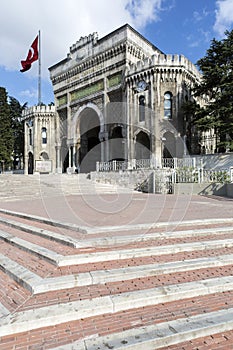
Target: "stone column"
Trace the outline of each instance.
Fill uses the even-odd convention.
[[[69,148],[68,153],[69,151],[69,168],[73,167],[73,145],[70,145]]]
[[[80,171],[80,153],[81,143],[80,139],[79,139],[76,144],[75,147],[75,162],[76,170],[77,168],[79,173]]]
[[[24,174],[27,175],[28,175],[28,153],[29,152],[25,153],[24,160]]]
[[[133,126],[135,122],[135,115],[134,117],[135,110],[133,90],[133,83],[132,83],[129,81],[128,81],[126,89],[126,94],[127,100],[126,104],[127,104],[126,110],[127,116],[127,142],[128,156],[128,160],[130,161],[135,158],[134,151],[135,146],[134,148],[133,130]]]
[[[105,148],[104,141],[103,143],[100,139],[101,153],[101,162],[103,162],[105,158]]]
[[[24,125],[24,136],[25,134],[24,143],[24,174],[27,175],[28,175],[28,147],[29,149],[28,144],[29,143],[28,140],[29,134],[28,136],[29,129],[25,120]]]
[[[151,150],[150,148],[151,154],[150,156],[151,160],[151,164],[155,166],[156,160],[155,154],[156,138],[155,119],[156,118],[155,107],[155,91],[154,93],[155,85],[154,75],[153,70],[150,75],[150,98],[151,104],[150,109],[151,107],[150,115],[151,123],[150,121],[151,133]]]
[[[57,145],[55,146],[56,154],[56,173],[62,173],[61,158],[61,145]]]
[[[38,145],[41,144],[41,131],[38,127],[39,121],[38,123],[39,116],[35,114],[33,125],[33,159],[33,173],[35,173],[35,160],[38,159]]]
[[[104,134],[104,138],[103,142],[105,146],[104,148],[105,152],[104,162],[105,161],[109,161],[109,146],[108,133],[106,130]]]
[[[107,115],[106,111],[107,103],[109,102],[109,98],[107,92],[107,87],[108,89],[107,83],[107,79],[105,76],[104,80],[104,84],[103,101],[103,117],[104,119],[103,132],[101,136],[102,139],[100,139],[101,145],[101,160],[102,162],[110,160],[109,159],[109,149],[108,134]]]
[[[154,148],[153,152],[154,156],[154,162],[156,167],[161,167],[162,165],[162,148],[163,150],[162,142],[162,138],[160,122],[161,120],[161,110],[163,106],[161,106],[161,91],[160,86],[163,73],[161,69],[156,73],[156,77],[154,74],[154,96],[155,104],[154,111],[155,115],[154,120],[154,138],[155,136],[154,144]],[[156,107],[157,104],[157,109]]]

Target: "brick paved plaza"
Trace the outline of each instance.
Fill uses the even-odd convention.
[[[95,184],[81,175],[64,176],[31,176],[8,178],[1,175],[0,180],[1,189],[0,222],[0,315],[0,350],[22,349],[91,350],[119,349],[220,350],[233,349],[233,234],[232,200],[219,197],[144,194],[108,185]]]

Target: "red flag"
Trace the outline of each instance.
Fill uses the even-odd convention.
[[[29,50],[26,60],[23,60],[21,61],[22,69],[19,71],[24,72],[30,69],[31,68],[31,64],[35,61],[38,60],[39,55],[38,48],[38,34],[37,36],[33,42]]]

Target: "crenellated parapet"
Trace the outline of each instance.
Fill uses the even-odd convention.
[[[87,36],[82,37],[74,44],[70,47],[70,53],[72,54],[78,50],[79,50],[85,46],[89,46],[89,45],[93,46],[97,43],[98,39],[98,34],[99,33],[95,32],[94,33]]]
[[[129,77],[138,73],[148,70],[164,72],[173,70],[174,71],[181,72],[185,70],[188,73],[192,76],[198,78],[202,77],[200,73],[197,69],[195,65],[184,56],[183,55],[161,54],[156,54],[141,60],[140,60],[135,64],[129,64],[126,70],[126,75]]]
[[[36,106],[33,106],[25,109],[22,114],[24,120],[30,118],[34,118],[40,116],[51,116],[55,115],[55,106],[53,105],[40,105]]]

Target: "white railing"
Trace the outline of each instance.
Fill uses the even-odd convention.
[[[151,159],[133,159],[129,161],[120,161],[98,162],[96,164],[96,171],[98,172],[126,170],[149,169],[155,169],[156,167],[155,161]],[[173,169],[180,168],[191,167],[195,168],[196,165],[195,158],[163,158],[162,161],[162,167],[165,168],[175,168]]]
[[[135,163],[136,169],[145,169],[152,168],[152,163],[151,159],[143,159],[139,160],[135,160]]]
[[[212,170],[200,169],[201,182],[208,183],[223,183],[230,182],[230,170],[225,169],[219,170]]]
[[[191,168],[195,168],[196,166],[196,159],[193,157],[189,157],[185,158],[163,158],[162,161],[162,166],[166,168],[184,168],[186,167]]]
[[[199,182],[199,177],[198,171],[197,169],[191,170],[193,169],[188,169],[176,168],[178,169],[174,169],[174,182],[179,183],[192,183]]]
[[[168,158],[163,160],[163,166],[162,170],[163,168],[172,170],[172,183],[220,183],[233,182],[233,168],[228,169],[214,170],[199,168],[195,167],[195,158],[185,158],[181,159],[175,158]],[[150,169],[154,170],[158,170],[154,163],[151,159],[141,159],[139,160],[133,159],[130,161],[119,161],[101,162],[97,162],[96,167],[97,172],[116,172],[130,170]]]
[[[117,161],[101,162],[97,162],[96,165],[96,171],[99,172],[119,171],[143,169],[148,169],[153,168],[153,164],[151,159],[141,159],[139,160],[133,159],[130,161]]]
[[[175,180],[173,180],[177,183],[223,183],[230,182],[230,171],[225,169],[223,170],[209,170],[201,168],[191,169],[185,169],[179,168],[181,169],[175,169],[174,172],[175,176]]]

